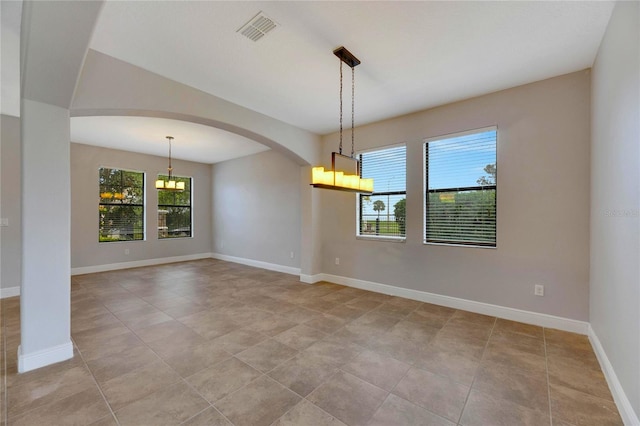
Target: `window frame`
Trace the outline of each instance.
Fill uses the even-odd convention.
[[[172,236],[160,237],[160,230],[158,225],[156,226],[157,230],[156,236],[159,241],[174,240],[194,238],[194,228],[193,205],[194,201],[193,188],[193,182],[194,180],[192,176],[174,176],[171,178],[176,179],[189,180],[189,205],[169,204],[160,204],[160,200],[159,193],[164,190],[157,190],[156,209],[156,222],[158,222],[158,218],[161,208],[162,207],[189,208],[189,235],[185,236]],[[155,179],[161,179],[161,177],[168,180],[168,174],[158,173]],[[181,191],[164,191],[176,193]]]
[[[126,243],[146,241],[147,237],[146,233],[147,229],[146,225],[147,201],[146,195],[147,181],[146,171],[128,169],[119,167],[105,166],[98,166],[98,194],[99,198],[98,205],[98,244],[107,243]],[[102,184],[100,183],[101,173],[102,169],[116,170],[123,172],[137,173],[142,175],[142,185],[141,189],[142,197],[142,204],[126,204],[126,206],[135,207],[142,207],[141,219],[142,225],[141,239],[124,240],[120,239],[116,240],[107,240],[101,241],[100,226],[100,206],[117,206],[123,204],[103,203],[101,195],[102,194],[101,189]]]
[[[496,174],[496,182],[492,185],[481,185],[468,187],[450,188],[445,188],[429,191],[428,176],[428,144],[431,142],[460,137],[491,131],[496,131],[495,165],[497,170],[498,156],[498,125],[492,125],[479,128],[435,136],[424,139],[422,144],[423,148],[423,153],[422,157],[423,165],[423,214],[422,218],[423,222],[423,245],[463,247],[490,249],[497,249],[498,243],[498,225],[497,227],[498,206],[497,173]],[[495,190],[495,243],[468,242],[448,240],[430,241],[427,238],[427,232],[429,208],[428,200],[429,193],[464,191],[477,190],[477,188],[484,188]]]
[[[356,196],[356,239],[371,241],[380,241],[400,243],[404,243],[406,240],[406,207],[405,210],[405,224],[404,235],[400,236],[390,235],[379,235],[361,234],[362,198],[367,195],[358,193]],[[367,177],[362,175],[363,166],[362,161],[362,155],[368,153],[386,150],[400,147],[404,147],[405,152],[404,163],[405,178],[404,191],[388,191],[374,192],[369,196],[385,196],[404,195],[406,204],[407,192],[407,179],[406,175],[407,167],[407,144],[403,142],[404,143],[399,143],[363,150],[356,153],[357,157],[360,162],[360,171],[361,177]]]

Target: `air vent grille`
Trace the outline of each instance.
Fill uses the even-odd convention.
[[[268,33],[277,27],[277,23],[268,17],[262,12],[260,12],[256,15],[239,29],[237,32],[248,38],[253,41],[257,41],[263,37]]]

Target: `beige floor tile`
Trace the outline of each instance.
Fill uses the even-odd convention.
[[[125,426],[130,425],[134,426],[147,425],[161,426],[162,425],[174,425],[185,421],[206,408],[209,404],[186,384],[182,381],[158,391],[132,403],[119,410],[115,413],[120,425]]]
[[[214,365],[231,357],[230,353],[224,350],[221,344],[214,340],[187,347],[180,347],[168,354],[162,356],[165,362],[175,370],[183,377],[187,377],[197,372]]]
[[[532,353],[520,350],[517,346],[506,343],[500,343],[496,344],[491,341],[484,352],[482,364],[491,363],[508,369],[523,370],[535,374],[545,375],[547,370],[547,363],[544,356],[532,354]]]
[[[242,329],[238,329],[214,339],[214,342],[218,343],[222,349],[230,353],[235,354],[243,351],[269,338],[268,336],[252,330],[249,328],[244,328]]]
[[[284,385],[299,395],[306,396],[314,390],[326,380],[337,372],[336,364],[329,362],[324,358],[303,352],[293,358],[285,362],[267,374],[280,383]]]
[[[536,374],[521,371],[506,369],[498,364],[488,364],[480,367],[472,388],[496,399],[503,399],[545,413],[549,413],[549,395],[547,381],[544,373]]]
[[[386,356],[368,350],[362,352],[348,363],[341,367],[341,369],[383,389],[391,391],[402,378],[409,369],[410,365]]]
[[[124,349],[115,356],[109,355],[103,357],[96,360],[88,361],[89,368],[96,379],[100,384],[134,370],[138,368],[155,362],[161,359],[151,350],[145,346],[132,346],[134,347]]]
[[[273,424],[273,426],[301,426],[305,425],[314,426],[346,426],[345,424],[308,401],[302,400],[295,406]]]
[[[220,412],[213,407],[210,407],[199,413],[182,424],[182,426],[233,426]]]
[[[262,376],[226,398],[215,403],[215,407],[236,426],[267,426],[271,424],[299,402],[301,398],[283,386],[267,376]]]
[[[480,391],[472,390],[464,409],[460,423],[463,426],[484,426],[488,425],[497,426],[511,426],[515,425],[530,426],[537,426],[550,425],[550,417],[548,413],[544,413],[514,403],[506,400],[493,398],[486,395]]]
[[[0,402],[0,410],[12,409],[10,424],[93,424],[101,426],[117,424],[103,395],[110,400],[122,425],[206,424],[231,426],[230,420],[209,404],[228,402],[227,410],[243,423],[275,421],[277,425],[340,426],[365,423],[383,425],[443,424],[460,421],[462,426],[548,424],[553,413],[553,426],[607,425],[622,424],[588,337],[323,282],[310,286],[289,275],[211,259],[75,276],[71,280],[71,324],[75,355],[73,359],[23,374],[17,374],[17,349],[20,342],[20,302],[18,297],[0,300],[0,385],[0,401],[10,401],[9,407]],[[331,413],[310,402],[320,396],[325,405],[343,416],[344,423]],[[551,389],[546,390],[547,370]],[[100,393],[91,371],[102,388]]]
[[[260,372],[236,358],[231,358],[206,369],[202,370],[186,379],[202,396],[212,403],[225,397],[261,376]]]
[[[449,379],[413,367],[398,384],[395,388],[392,393],[405,399],[453,422],[457,422],[464,406],[469,391],[468,387],[452,381]]]
[[[21,385],[11,387],[8,392],[8,414],[10,418],[15,416],[38,407],[96,387],[89,371],[85,366],[76,366],[46,376],[37,380],[33,380]]]
[[[109,414],[90,424],[89,426],[118,426],[118,424],[113,414]]]
[[[180,381],[180,376],[163,362],[159,360],[143,366],[130,372],[107,381],[101,384],[101,388],[110,405],[113,410],[117,410],[154,392]]]
[[[237,358],[257,369],[265,373],[271,370],[297,354],[296,350],[277,341],[272,339],[269,339],[250,348],[236,355]]]
[[[335,340],[330,336],[329,338],[316,342],[301,353],[306,354],[310,354],[316,356],[333,365],[340,366],[346,363],[364,350],[364,348],[354,344],[347,344],[343,342]]]
[[[346,305],[339,305],[329,310],[325,311],[327,314],[335,316],[344,320],[353,320],[365,314],[367,311],[361,309],[357,309],[353,307]]]
[[[602,399],[577,391],[562,386],[550,384],[551,413],[554,424],[556,423],[556,419],[576,425],[585,426],[622,426],[623,422],[613,401]]]
[[[544,338],[544,332],[543,328],[538,326],[497,318],[493,332],[499,334],[503,333],[516,334],[541,340]]]
[[[300,324],[281,333],[275,336],[274,339],[288,346],[297,350],[302,350],[319,340],[325,337],[326,333],[310,327],[305,324]]]
[[[341,421],[351,426],[365,425],[385,399],[389,393],[354,376],[344,372],[339,372],[309,395],[307,399]]]
[[[272,337],[285,331],[296,326],[298,323],[287,319],[280,315],[273,315],[260,321],[259,321],[252,324],[246,327],[255,331]]]
[[[586,365],[578,363],[574,360],[562,357],[549,356],[547,361],[549,378],[549,383],[563,386],[601,398],[612,400],[611,393],[604,375],[600,369],[590,365]]]
[[[55,425],[88,425],[110,414],[109,408],[97,389],[98,388],[94,387],[41,406],[29,411],[18,417],[10,419],[10,424],[16,426]]]
[[[333,333],[340,329],[345,324],[345,320],[338,317],[332,315],[324,314],[320,317],[304,323],[307,326],[321,331],[325,333]]]
[[[453,426],[457,424],[450,421],[395,395],[390,394],[368,424],[368,426],[414,426],[418,425],[425,426]]]
[[[387,331],[396,325],[401,320],[396,316],[392,316],[376,311],[371,311],[356,319],[351,322],[352,326],[369,328],[373,331],[383,332]]]

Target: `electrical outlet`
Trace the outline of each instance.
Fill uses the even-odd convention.
[[[128,248],[124,250],[125,255],[129,255],[130,253],[130,248],[129,250]]]
[[[539,284],[536,284],[534,287],[534,294],[537,296],[544,296],[544,286]]]
[[[9,226],[9,223],[8,218],[1,218],[0,221],[0,226],[5,227]]]
[[[294,253],[292,250],[290,253],[290,258],[293,259],[294,259],[295,255],[294,257]]]
[[[339,265],[340,263],[340,258],[336,257],[335,260],[335,265]]]

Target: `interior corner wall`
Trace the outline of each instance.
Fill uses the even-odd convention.
[[[590,322],[636,415],[640,419],[640,4],[636,2],[617,2],[593,66],[592,89],[591,235],[590,310]]]
[[[159,240],[157,234],[157,191],[154,185],[157,174],[166,174],[167,158],[73,143],[71,143],[71,268],[85,268],[124,263],[203,254],[208,255],[211,251],[211,165],[173,159],[174,172],[178,176],[189,176],[193,178],[192,197],[192,229],[193,237]],[[145,191],[145,227],[146,239],[142,241],[110,242],[98,243],[98,204],[99,196],[98,171],[100,167],[107,167],[146,172]]]
[[[583,321],[588,320],[589,290],[589,253],[590,71],[586,70],[356,128],[356,150],[363,150],[401,143],[407,145],[407,239],[402,243],[356,239],[356,195],[322,190],[322,272],[335,275]],[[497,249],[423,244],[423,142],[426,138],[485,127],[498,126],[497,159]],[[337,133],[323,137],[325,160],[338,144]],[[534,296],[534,284],[544,284],[545,297]],[[333,261],[340,257],[339,266]]]
[[[215,164],[212,168],[213,204],[213,251],[219,254],[295,268],[300,268],[301,219],[300,174],[300,166],[278,152],[272,150],[261,153]]]
[[[21,233],[21,143],[20,118],[6,115],[0,115],[0,157],[1,163],[0,168],[1,172],[0,181],[2,185],[0,205],[1,209],[0,216],[8,221],[8,225],[0,228],[1,235],[0,282],[0,288],[14,290],[12,294],[17,292],[21,283],[22,238]]]

